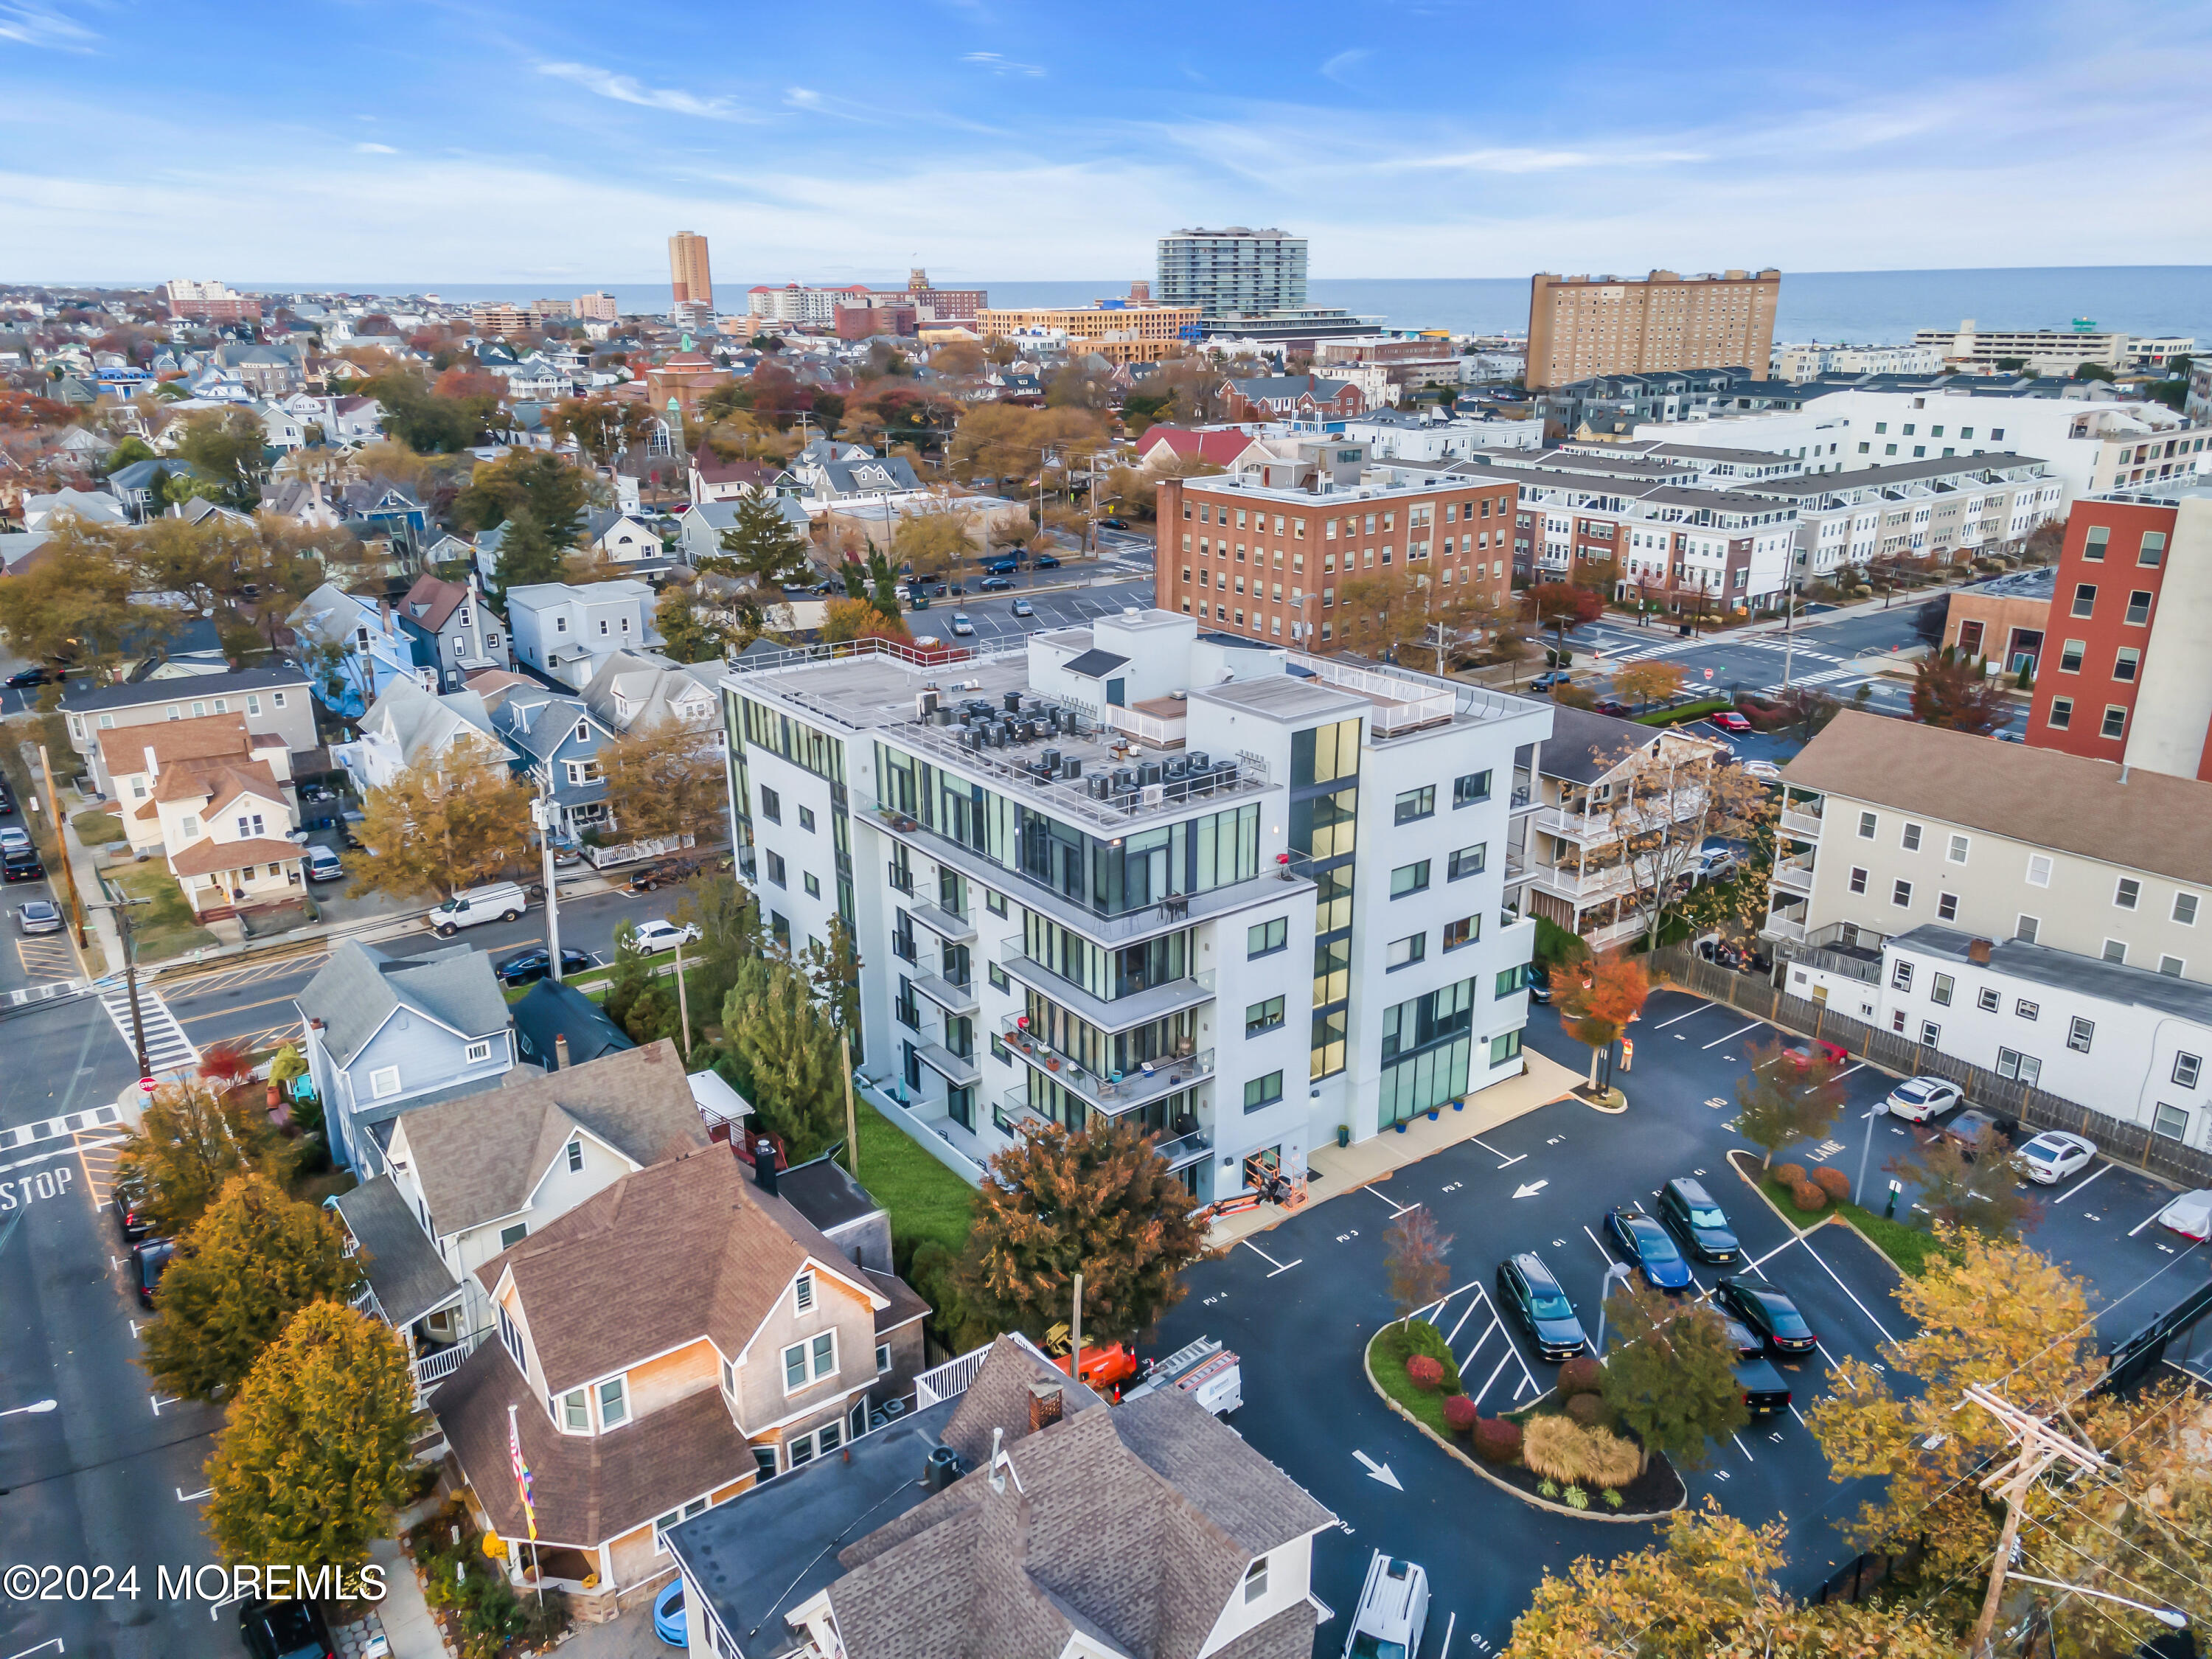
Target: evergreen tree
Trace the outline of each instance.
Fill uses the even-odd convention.
[[[842,1136],[844,1083],[836,1027],[829,1013],[816,1002],[806,973],[786,957],[776,956],[745,963],[723,1004],[723,1044],[743,1077],[743,1085],[763,1126],[783,1137],[793,1162],[811,1158]]]
[[[810,574],[806,540],[785,517],[774,497],[749,493],[738,499],[732,526],[720,536],[720,544],[730,559],[730,573],[746,578],[757,587],[775,590],[803,580]]]
[[[1204,1231],[1194,1218],[1198,1204],[1137,1127],[1109,1120],[1074,1133],[1056,1124],[1044,1125],[992,1159],[993,1179],[982,1182],[957,1281],[965,1304],[1000,1329],[1018,1329],[1038,1340],[1069,1316],[1074,1273],[1085,1274],[1084,1328],[1100,1340],[1133,1340],[1182,1297],[1180,1273],[1205,1252]]]
[[[546,530],[527,507],[516,508],[506,518],[498,555],[497,572],[502,596],[517,586],[561,581],[565,573],[568,547]]]
[[[1729,1437],[1749,1421],[1741,1385],[1735,1376],[1736,1356],[1719,1314],[1706,1303],[1677,1302],[1644,1284],[1624,1284],[1607,1301],[1609,1345],[1602,1382],[1603,1399],[1617,1421],[1634,1432],[1648,1449],[1663,1452],[1680,1467],[1697,1468],[1705,1461],[1709,1441]]]
[[[300,1310],[246,1374],[205,1471],[211,1495],[204,1516],[219,1555],[231,1564],[278,1562],[349,1567],[362,1563],[410,1487],[415,1411],[413,1383],[400,1343],[385,1323],[335,1303],[319,1301]]]
[[[301,1306],[318,1300],[344,1300],[358,1279],[358,1267],[345,1254],[338,1227],[322,1210],[291,1199],[265,1175],[244,1174],[231,1178],[213,1206],[179,1238],[178,1251],[161,1280],[158,1317],[146,1334],[143,1363],[149,1376],[165,1390],[189,1399],[210,1400],[240,1385],[258,1356]]]

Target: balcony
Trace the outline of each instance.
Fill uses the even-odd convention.
[[[1187,734],[1187,704],[1174,698],[1149,699],[1132,707],[1109,706],[1103,710],[1107,724],[1146,744],[1161,749],[1182,746]]]
[[[912,869],[895,860],[887,863],[888,880],[893,890],[910,898],[915,894]]]
[[[925,972],[908,976],[914,989],[951,1014],[973,1016],[979,1007],[975,991],[970,984],[957,984],[937,975]]]
[[[1765,937],[1802,944],[1806,937],[1807,930],[1802,923],[1790,918],[1778,911],[1770,915],[1762,933]]]
[[[1014,935],[1002,941],[997,957],[1007,974],[1102,1031],[1111,1033],[1125,1030],[1202,1005],[1213,998],[1214,971],[1210,969],[1112,1000],[1100,999],[1026,954],[1021,936]]]
[[[1530,774],[1524,770],[1515,770],[1510,797],[1510,809],[1514,814],[1533,810],[1541,804],[1535,799]]]
[[[1201,1129],[1155,1145],[1154,1150],[1168,1163],[1170,1171],[1177,1171],[1203,1161],[1212,1150],[1212,1140],[1208,1133]]]
[[[1540,865],[1528,866],[1524,877],[1532,885],[1583,904],[1632,890],[1636,885],[1632,872],[1626,864],[1616,864],[1580,872],[1567,866]]]
[[[1213,1076],[1215,1054],[1211,1048],[1186,1056],[1146,1062],[1132,1073],[1100,1075],[1020,1027],[1015,1017],[1002,1021],[1000,1034],[1007,1052],[1042,1076],[1063,1086],[1107,1115],[1117,1115],[1203,1082]]]
[[[961,1058],[935,1042],[925,1041],[914,1045],[916,1058],[955,1086],[973,1086],[981,1079],[979,1069],[970,1060]]]
[[[972,942],[976,937],[976,930],[971,920],[972,904],[965,909],[954,910],[936,903],[921,902],[912,906],[908,913],[913,920],[947,940],[957,943]]]
[[[1814,884],[1814,861],[1809,856],[1779,860],[1773,866],[1771,880],[1774,885],[1797,893],[1809,895]]]

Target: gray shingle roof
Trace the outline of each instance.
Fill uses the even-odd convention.
[[[472,1037],[486,1036],[508,1029],[508,1008],[499,990],[489,957],[469,945],[453,945],[406,957],[394,956],[349,939],[335,946],[330,958],[295,999],[303,1018],[322,1020],[324,1045],[341,1065],[348,1064],[396,1009],[405,1008]]]
[[[440,1233],[450,1234],[517,1212],[573,1133],[586,1131],[640,1167],[708,1145],[705,1129],[673,1045],[665,1039],[507,1086],[496,1087],[411,1113],[404,1125],[417,1182]]]
[[[443,1262],[388,1174],[338,1196],[334,1201],[364,1261],[365,1273],[387,1320],[401,1329],[460,1293],[460,1282]]]
[[[601,1005],[568,985],[548,978],[538,981],[511,1010],[521,1060],[550,1070],[556,1066],[559,1052],[556,1039],[566,1037],[571,1068],[637,1048],[629,1036],[608,1016]]]
[[[179,690],[179,681],[169,679],[95,687],[78,681],[69,681],[60,700],[59,708],[70,712],[106,711],[174,701]],[[246,668],[225,673],[195,678],[191,683],[192,694],[204,697],[282,688],[307,688],[308,676],[296,666],[284,665]]]

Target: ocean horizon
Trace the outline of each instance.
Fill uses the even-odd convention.
[[[2051,267],[1784,273],[1777,341],[1908,343],[1919,328],[1954,328],[1966,318],[1988,329],[2068,329],[2081,319],[2100,328],[2148,336],[2182,335],[2212,343],[2212,265]],[[1377,318],[1391,328],[1435,327],[1470,333],[1521,333],[1527,328],[1528,286],[1527,278],[1315,278],[1309,282],[1310,301]],[[665,313],[672,303],[668,284],[523,283],[237,283],[252,292],[322,291],[398,296],[436,295],[447,301],[568,298],[598,289],[613,292],[625,313]],[[943,285],[985,288],[995,306],[1065,305],[1126,295],[1129,280],[971,282],[947,277]],[[754,283],[743,278],[716,283],[724,307]]]

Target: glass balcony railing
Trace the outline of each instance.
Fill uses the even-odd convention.
[[[1001,1021],[1000,1039],[1012,1056],[1109,1115],[1125,1112],[1212,1079],[1214,1073],[1215,1054],[1212,1048],[1142,1062],[1133,1070],[1098,1072],[1030,1033],[1015,1015]]]

